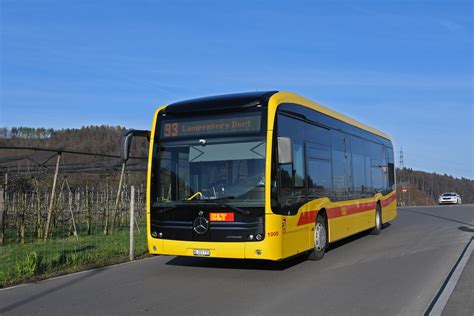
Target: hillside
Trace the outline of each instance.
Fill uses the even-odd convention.
[[[437,204],[439,195],[445,192],[456,192],[461,195],[464,204],[474,204],[474,181],[464,178],[459,179],[448,175],[442,175],[434,173],[429,173],[406,168],[402,169],[397,169],[397,182],[404,181],[409,183],[408,188],[408,192],[402,193],[399,186],[399,200],[403,199],[408,205],[408,200],[410,200],[410,205],[430,205]]]
[[[62,149],[113,155],[118,155],[121,136],[125,129],[124,127],[103,125],[101,126],[86,126],[79,129],[64,129],[58,130],[39,128],[15,127],[9,130],[5,129],[1,129],[0,136],[0,145],[17,146],[26,146],[50,148],[58,148]],[[135,156],[147,156],[146,140],[141,139],[135,139],[132,149]]]

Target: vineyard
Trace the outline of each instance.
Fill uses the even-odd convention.
[[[142,157],[131,159],[125,164],[118,156],[108,154],[83,151],[70,151],[48,147],[8,146],[0,144],[0,273],[0,287],[53,275],[124,261],[129,258],[129,238],[131,194],[133,185],[135,218],[134,222],[135,256],[144,256],[146,251],[145,218],[145,191],[144,182],[146,166],[146,159]]]

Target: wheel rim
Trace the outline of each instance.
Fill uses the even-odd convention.
[[[323,224],[319,223],[316,224],[314,237],[315,241],[315,247],[318,252],[323,250],[325,248],[326,244],[326,230]]]
[[[377,210],[376,215],[376,225],[377,229],[379,229],[380,231],[381,227],[381,224],[380,211]]]

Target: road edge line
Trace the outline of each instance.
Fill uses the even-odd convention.
[[[446,306],[448,301],[456,286],[467,262],[474,248],[474,242],[473,244],[474,236],[470,240],[463,250],[460,256],[453,267],[449,273],[447,277],[427,308],[424,314],[426,316],[435,316],[441,315],[443,311]]]

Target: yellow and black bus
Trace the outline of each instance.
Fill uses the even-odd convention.
[[[214,96],[178,102],[160,108],[156,111],[149,137],[150,143],[147,180],[147,228],[148,246],[150,254],[279,260],[306,253],[310,259],[317,260],[323,257],[328,244],[360,232],[369,230],[378,235],[385,224],[397,216],[393,148],[390,138],[386,134],[293,93],[266,91]]]

